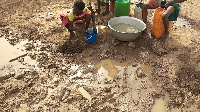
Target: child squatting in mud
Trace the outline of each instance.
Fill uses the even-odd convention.
[[[187,0],[155,0],[155,3],[153,4],[144,4],[142,7],[142,14],[143,22],[146,23],[147,23],[147,13],[148,15],[147,9],[156,9],[160,4],[162,8],[163,7],[167,10],[163,13],[162,18],[165,30],[163,37],[160,39],[166,40],[169,36],[169,30],[168,32],[169,25],[169,21],[176,21],[178,17],[180,9],[179,4],[176,3],[181,3]]]
[[[67,14],[61,14],[60,17],[61,20],[63,25],[67,28],[70,33],[69,39],[75,35],[76,34],[72,31],[76,31],[85,33],[87,29],[88,29],[90,24],[90,20],[92,19],[93,23],[93,29],[97,30],[96,29],[95,24],[95,18],[93,14],[91,12],[86,6],[85,8],[85,3],[82,1],[78,1],[74,3],[73,9],[72,11],[68,11]],[[73,23],[84,23],[86,25],[85,28],[86,29],[78,29],[73,27]]]

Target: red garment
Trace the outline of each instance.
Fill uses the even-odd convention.
[[[76,16],[75,17],[73,21],[73,23],[84,23],[85,21],[85,19],[83,19],[83,16],[87,14],[91,14],[90,15],[92,14],[89,12],[85,12],[80,15]],[[67,11],[67,14],[61,14],[60,17],[61,20],[63,25],[67,25],[68,23],[68,18],[70,11]],[[64,15],[67,15],[65,18]]]

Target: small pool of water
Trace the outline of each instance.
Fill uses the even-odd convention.
[[[0,63],[1,61],[0,66],[0,74],[1,74],[5,73],[8,69],[13,68],[11,69],[20,68],[26,68],[26,65],[36,65],[36,61],[31,59],[30,57],[26,55],[28,53],[25,51],[25,47],[22,46],[24,45],[29,41],[27,40],[21,41],[21,42],[13,46],[14,45],[9,44],[9,42],[4,38],[0,38]],[[23,62],[27,64],[23,64],[17,59],[16,58],[20,56],[21,56],[24,55],[23,58]]]
[[[0,63],[1,61],[0,65],[0,69],[1,68],[7,64],[8,64],[10,60],[15,58],[26,53],[27,52],[21,51],[24,50],[23,46],[22,44],[18,44],[14,46],[13,46],[10,44],[9,43],[6,39],[2,38],[0,38],[0,55],[1,53],[0,58]]]
[[[102,73],[106,73],[107,72],[109,77],[113,78],[113,77],[119,73],[119,70],[115,67],[117,66],[126,67],[124,66],[128,66],[132,65],[126,62],[122,63],[121,63],[115,60],[110,59],[106,59],[101,61],[100,62],[95,64],[95,68],[96,67],[98,71],[95,72]],[[102,67],[104,68],[101,68]]]
[[[155,99],[155,102],[151,110],[151,112],[169,112],[167,110],[167,106],[170,100],[169,94],[167,93],[166,92],[165,96],[161,97],[157,99]],[[178,112],[178,108],[171,108],[170,112]]]
[[[88,63],[90,63],[94,64],[94,67],[98,70],[95,72],[91,74],[96,76],[94,84],[91,86],[100,87],[106,87],[113,84],[106,84],[102,81],[107,80],[112,80],[112,78],[118,77],[117,80],[118,81],[114,84],[121,85],[126,85],[129,89],[130,87],[129,92],[127,98],[128,98],[136,102],[141,102],[139,101],[143,98],[148,98],[147,92],[148,93],[153,90],[158,88],[157,85],[157,84],[151,75],[151,66],[137,63],[131,64],[127,62],[123,63],[120,63],[119,61],[111,59],[108,59],[102,60],[98,63],[92,63],[92,59],[94,59],[91,57],[83,59]],[[151,112],[165,112],[169,111],[172,112],[176,112],[179,110],[176,108],[169,108],[168,105],[170,98],[168,93],[166,93],[165,96],[159,97],[161,98],[151,99],[154,100],[154,103],[152,107]],[[141,76],[139,74],[139,73],[143,73],[147,75]],[[136,105],[134,108],[138,108]],[[123,90],[119,90],[119,92],[124,90],[122,89]]]
[[[136,33],[141,31],[141,29],[140,29],[135,26],[128,24],[121,23],[114,25],[113,28],[114,29],[120,32],[131,33]]]

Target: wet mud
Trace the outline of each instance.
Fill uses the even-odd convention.
[[[182,8],[180,15],[180,21],[174,23],[170,37],[163,43],[149,35],[149,33],[141,35],[140,37],[132,42],[122,42],[114,38],[110,30],[107,26],[107,21],[114,16],[112,13],[106,16],[96,15],[96,23],[98,26],[97,43],[91,44],[87,43],[84,34],[76,33],[74,38],[67,40],[69,33],[66,28],[62,26],[59,18],[59,14],[63,13],[68,9],[72,8],[72,2],[61,0],[56,1],[50,0],[25,0],[23,1],[3,0],[0,4],[1,9],[0,14],[2,18],[0,21],[0,52],[1,61],[0,76],[0,111],[29,112],[103,112],[174,112],[199,112],[200,94],[199,84],[200,79],[199,38],[199,25],[200,19],[197,15],[198,9],[198,0],[188,1],[181,4]],[[191,11],[189,6],[193,6],[195,11]],[[45,16],[42,18],[38,17],[41,13]],[[45,13],[50,11],[52,15]],[[151,28],[151,24],[146,26]],[[102,6],[103,11],[106,8]]]

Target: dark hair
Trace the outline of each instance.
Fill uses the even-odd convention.
[[[85,3],[82,1],[77,1],[74,3],[74,7],[75,5],[79,10],[83,10],[85,7]]]

